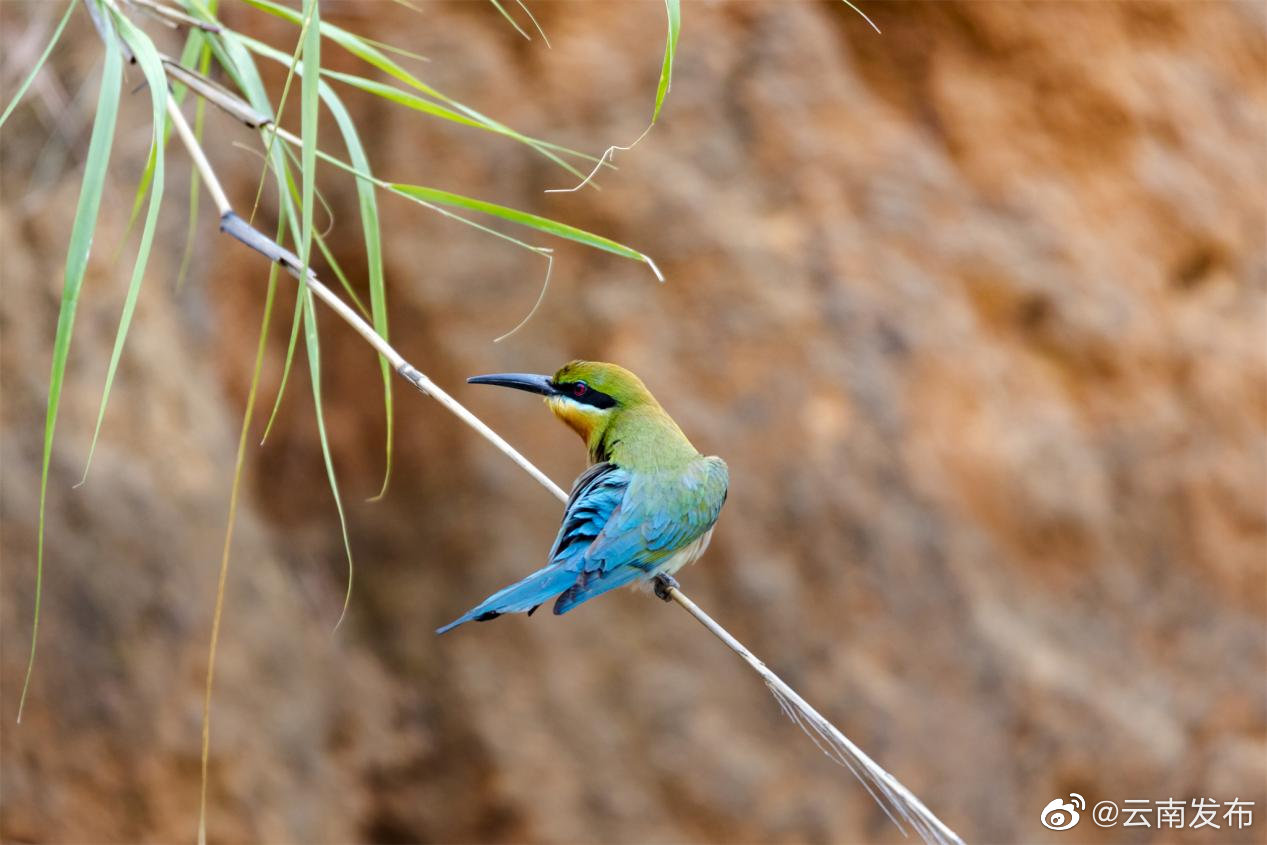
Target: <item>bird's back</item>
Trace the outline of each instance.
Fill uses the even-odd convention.
[[[554,611],[560,614],[580,603],[609,590],[663,573],[669,574],[698,557],[703,550],[727,496],[728,472],[724,460],[697,455],[684,463],[627,470],[610,461],[595,465],[577,482],[586,486],[575,489],[553,551],[551,565],[563,567],[576,574],[576,583],[559,598]]]

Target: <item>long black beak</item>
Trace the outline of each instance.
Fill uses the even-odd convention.
[[[532,374],[514,373],[500,373],[471,377],[466,380],[471,384],[487,384],[508,387],[548,396],[558,393],[549,376]]]

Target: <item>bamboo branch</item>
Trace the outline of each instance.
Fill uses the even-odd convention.
[[[393,366],[394,371],[425,395],[430,396],[486,439],[562,502],[567,502],[567,493],[482,421],[410,363],[367,322],[320,281],[310,267],[305,275],[299,257],[252,227],[234,212],[220,183],[173,98],[168,96],[168,111],[172,121],[220,212],[220,230],[281,265],[302,282]],[[675,585],[664,585],[662,591],[741,658],[761,677],[784,711],[830,758],[849,769],[904,834],[903,820],[926,842],[941,845],[962,845],[960,838],[894,777],[878,765],[731,634],[706,613]],[[200,88],[191,85],[191,90],[204,94]]]

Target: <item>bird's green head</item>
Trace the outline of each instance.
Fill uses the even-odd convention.
[[[652,416],[662,417],[676,430],[655,399],[635,374],[615,364],[577,360],[566,364],[552,376],[515,373],[494,374],[468,378],[469,383],[499,385],[541,394],[552,412],[577,432],[586,443],[591,455],[596,459],[606,453],[605,443],[622,419],[628,419],[632,410],[650,411]]]

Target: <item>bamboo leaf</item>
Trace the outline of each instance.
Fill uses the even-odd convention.
[[[323,22],[320,28],[321,34],[362,60],[404,83],[437,99],[448,102],[449,98],[438,90],[420,80],[391,59],[384,53],[355,34],[327,22]],[[247,4],[297,25],[302,23],[302,17],[294,10],[268,0],[243,0]]]
[[[300,57],[307,45],[307,36],[310,30],[314,30],[313,14],[318,14],[319,8],[306,4],[307,11],[303,17],[299,37],[296,43],[293,55],[281,62],[287,66],[287,72],[274,120],[280,124],[286,105],[289,93]],[[266,174],[262,172],[259,181],[249,220],[253,220],[261,199]],[[264,158],[266,170],[268,158],[273,154],[273,142],[270,138]]]
[[[297,298],[281,377],[273,407],[261,438],[260,446],[266,441],[277,418],[288,382],[292,367],[295,352],[302,325],[302,302]]]
[[[575,175],[583,175],[576,168],[556,154],[555,150],[590,161],[598,161],[593,157],[527,137],[455,100],[410,73],[383,52],[355,34],[327,22],[321,22],[320,33],[362,60],[408,86],[451,107],[485,128],[518,140]],[[303,17],[293,10],[267,0],[243,0],[249,5],[296,24],[302,24]],[[247,40],[253,48],[260,43]]]
[[[498,0],[489,0],[497,10],[523,38],[530,41],[531,37],[518,23],[501,4]]]
[[[266,168],[270,157],[277,184],[279,213],[280,219],[288,221],[296,251],[301,252],[302,233],[299,215],[287,191],[295,183],[282,149],[270,139],[266,143]],[[225,37],[226,49],[236,54],[233,58],[242,76],[239,85],[258,109],[260,101],[265,105],[264,112],[271,113],[271,108],[253,60],[242,43],[240,36]],[[277,418],[290,376],[295,352],[303,324],[302,283],[296,296],[292,325],[281,377],[272,410],[261,439],[261,445],[266,441]],[[305,45],[304,36],[311,27],[305,25],[296,48],[296,57],[292,58],[278,52],[279,60],[288,66],[287,80],[292,79],[294,74],[301,72],[298,57]],[[300,258],[307,267],[307,255]],[[306,16],[300,20],[308,20]]]
[[[302,75],[301,95],[302,119],[301,177],[302,191],[300,256],[303,276],[308,275],[313,231],[313,213],[317,160],[318,118],[320,78],[321,20],[318,0],[305,0],[306,14],[310,21],[303,33],[303,66],[314,71]],[[301,283],[300,297],[303,302],[306,346],[318,432],[328,480],[337,510],[348,566],[348,581],[342,611],[335,625],[336,630],[345,617],[350,603],[354,566],[346,519],[330,450],[321,397],[321,372],[317,322],[311,289]]]
[[[462,125],[488,130],[489,127],[448,107],[389,85],[362,77],[337,71],[323,70],[323,74],[331,79],[337,80],[366,92],[414,110]],[[512,138],[517,137],[517,133],[492,130]]]
[[[21,84],[13,98],[0,117],[0,127],[2,127],[16,107],[40,71],[59,40],[76,5],[75,0],[71,0],[44,50],[34,64],[31,70]]]
[[[524,0],[516,0],[517,5],[521,8],[528,17],[542,38],[547,48],[552,50],[550,42],[544,30],[541,26]]]
[[[652,119],[652,123],[656,122],[671,85],[672,71],[681,25],[680,0],[665,0],[668,23],[668,31],[664,57],[658,85]]]
[[[498,134],[542,151],[547,157],[571,171],[572,167],[548,151],[560,153],[598,162],[595,158],[563,146],[525,135],[498,123],[470,116],[470,109],[464,112],[386,84],[360,76],[322,68],[321,76],[340,81],[366,92],[407,107],[413,110],[459,124]],[[287,62],[286,55],[266,44],[247,36],[241,36],[243,44],[253,52],[279,62]]]
[[[261,114],[272,115],[274,111],[251,53],[243,44],[242,37],[225,28],[216,39],[208,39],[220,64],[254,109]],[[288,166],[281,148],[273,144],[266,144],[266,157],[270,162],[277,184],[278,198],[279,232],[289,228],[292,241],[298,246],[300,235],[297,217],[288,195]],[[277,393],[261,439],[261,444],[266,441],[278,416],[290,375],[302,323],[302,301],[297,295],[287,350]],[[214,13],[199,0],[186,0],[187,6],[208,21],[215,22]],[[291,59],[279,51],[273,51],[283,63],[291,64]]]
[[[122,54],[114,39],[107,38],[101,85],[82,183],[69,241],[62,296],[54,343],[44,434],[39,500],[35,594],[30,653],[18,709],[19,723],[29,689],[36,651],[42,590],[45,514],[50,463],[56,423],[78,300],[85,274],[110,157],[118,111],[121,84]]]
[[[301,191],[299,256],[302,263],[302,272],[306,275],[309,269],[313,228],[317,141],[318,137],[318,93],[319,75],[315,74],[303,74],[301,81]],[[305,12],[305,22],[301,34],[301,48],[304,68],[320,68],[320,8],[318,0],[304,0]]]
[[[399,183],[390,183],[390,187],[395,191],[430,202],[484,213],[549,234],[647,264],[662,282],[664,277],[650,257],[638,251],[612,240],[548,218],[500,205],[429,187]]]
[[[346,275],[333,253],[329,248],[321,232],[314,230],[313,235],[316,244],[345,291],[359,312],[367,319],[371,319],[371,312],[367,309]],[[288,170],[287,179],[291,197],[294,202],[302,202],[301,191]],[[284,148],[291,163],[299,167],[300,163],[293,151],[288,148]],[[317,199],[330,211],[319,189],[316,193]]]
[[[322,68],[322,76],[350,85],[366,92],[414,110],[446,120],[498,134],[524,144],[535,145],[562,153],[586,158],[592,161],[599,161],[591,156],[585,156],[568,148],[519,133],[500,124],[486,124],[450,108],[386,84],[355,75]],[[261,54],[268,55],[272,52],[265,44],[248,39],[249,46]]]
[[[313,295],[311,289],[302,284],[299,294],[303,307],[306,349],[309,361],[315,414],[323,459],[330,487],[338,514],[343,543],[348,565],[348,578],[343,607],[335,628],[339,627],[346,615],[350,602],[354,570],[353,559],[346,519],[340,493],[325,424],[321,386],[321,363],[316,314],[313,305]]]
[[[121,250],[137,220],[145,203],[146,196],[150,193],[150,189],[157,163],[158,150],[152,144],[147,157],[146,165],[143,170],[135,191],[132,206],[123,236],[119,240],[115,255]]]
[[[273,109],[252,56],[243,44],[240,36],[226,29],[218,39],[210,40],[218,61],[254,109],[262,114],[272,115]],[[292,240],[298,246],[300,234],[293,206],[289,199],[287,162],[281,148],[267,143],[266,152],[277,182],[278,199],[279,231],[290,229]],[[278,391],[261,439],[261,444],[266,440],[278,415],[288,382],[302,322],[302,302],[297,296],[288,345]],[[189,7],[211,22],[215,18],[199,0],[187,0]],[[285,54],[278,53],[284,62],[291,61]]]
[[[86,480],[101,430],[107,403],[138,300],[153,243],[164,188],[165,170],[164,144],[167,121],[167,81],[159,55],[151,40],[124,16],[114,13],[114,25],[141,68],[151,92],[152,112],[152,133],[149,170],[152,174],[148,208],[139,246],[108,367],[98,414],[81,484]]]
[[[371,308],[371,320],[375,330],[385,340],[389,339],[385,283],[382,254],[381,229],[374,183],[370,179],[357,176],[355,180],[366,253],[367,271]],[[353,168],[371,175],[370,165],[355,124],[341,100],[329,86],[323,83],[321,87],[322,97],[340,130]],[[381,498],[386,492],[391,478],[394,430],[393,391],[392,369],[386,358],[378,355],[384,390],[386,449],[384,480],[377,498]]]
[[[120,246],[138,219],[152,180],[156,163],[157,150],[151,146],[146,166],[137,185],[129,218],[125,231],[125,237],[120,240]],[[206,55],[207,49],[203,41],[203,30],[195,28],[190,30],[180,60],[182,66],[189,63],[201,52]],[[188,92],[188,87],[176,81],[171,87],[172,95],[176,102],[182,104]],[[163,144],[164,150],[172,134],[172,124],[165,120]],[[200,96],[197,100],[197,111],[200,116],[206,103]],[[191,168],[192,178],[196,186],[197,168]],[[190,217],[196,217],[196,204]],[[201,124],[201,116],[197,121]],[[201,137],[200,130],[197,137]],[[196,195],[196,190],[191,192]]]
[[[229,74],[245,94],[252,107],[264,113],[271,113],[271,107],[250,54],[252,52],[275,61],[289,62],[285,54],[246,36],[241,36],[226,30],[221,37],[222,46],[217,54]],[[376,177],[318,149],[317,157],[380,188],[408,198],[452,219],[539,254],[547,255],[549,251],[525,242],[451,212],[441,206]],[[658,277],[662,279],[660,272],[649,258],[626,247],[631,257],[649,264]],[[333,94],[322,80],[321,95],[329,107]],[[261,132],[272,133],[276,131],[275,127],[261,127]],[[303,73],[302,62],[295,66],[295,73]],[[294,143],[285,133],[279,133],[284,140]],[[284,183],[279,189],[283,194],[286,190]],[[245,0],[254,3],[265,0]],[[189,0],[196,7],[197,0]]]
[[[648,256],[622,244],[575,227],[532,214],[429,187],[387,182],[358,170],[342,160],[318,150],[318,157],[360,178],[368,180],[378,187],[418,203],[431,210],[548,258],[552,250],[533,245],[447,210],[444,206],[448,205],[486,213],[647,264],[660,282],[664,281],[663,275],[653,260]],[[290,143],[298,143],[298,139],[286,134],[279,135]]]

